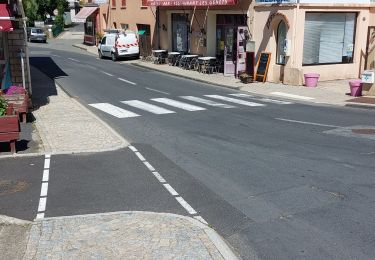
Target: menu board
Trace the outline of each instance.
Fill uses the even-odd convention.
[[[258,62],[257,71],[256,70],[255,80],[261,82],[265,82],[267,77],[268,70],[271,56],[271,53],[266,52],[262,52],[260,55]]]

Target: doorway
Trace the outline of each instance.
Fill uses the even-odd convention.
[[[216,39],[217,45],[216,52],[216,56],[220,59],[224,61],[224,73],[227,75],[235,75],[236,70],[237,50],[237,30],[239,26],[246,26],[246,16],[239,14],[218,14],[216,21]]]
[[[189,19],[188,14],[178,13],[173,13],[172,16],[172,51],[181,52],[179,53],[187,54],[189,51]]]

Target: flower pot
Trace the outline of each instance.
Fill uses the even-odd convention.
[[[355,96],[355,97],[363,95],[362,94],[362,81],[360,80],[351,80],[349,81],[351,96]]]
[[[305,86],[308,87],[316,87],[320,76],[320,74],[314,73],[306,73],[305,75],[304,73],[305,82]]]

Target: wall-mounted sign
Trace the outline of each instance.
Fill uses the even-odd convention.
[[[293,3],[297,3],[297,0],[256,0],[256,3],[273,4],[284,4]]]
[[[218,6],[233,5],[237,4],[237,0],[148,0],[147,2],[149,6]]]
[[[93,2],[96,4],[100,5],[101,4],[107,4],[110,2],[107,0],[94,0]]]

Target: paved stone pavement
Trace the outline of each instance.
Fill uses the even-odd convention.
[[[109,213],[63,217],[47,218],[34,222],[22,221],[0,216],[0,223],[7,223],[8,233],[19,230],[22,226],[22,231],[15,232],[11,240],[4,239],[4,234],[0,232],[0,239],[2,252],[6,252],[7,259],[22,259],[26,260],[41,259],[237,259],[223,239],[213,230],[207,226],[192,218],[171,214],[143,212],[115,212]]]
[[[345,106],[362,106],[375,108],[374,102],[358,102],[348,101],[353,99],[353,97],[349,96],[350,91],[349,84],[349,79],[343,80],[325,81],[319,82],[317,87],[313,88],[309,88],[304,86],[299,86],[285,85],[281,83],[272,83],[268,82],[264,83],[256,82],[258,83],[245,84],[241,83],[240,80],[232,76],[225,76],[221,73],[209,74],[204,74],[189,70],[182,70],[181,68],[164,64],[154,64],[151,62],[147,62],[140,60],[131,60],[129,61],[120,61],[120,63],[128,63],[162,72],[203,82],[241,90],[248,92],[251,94],[263,95],[275,98],[279,97],[306,102],[322,104]],[[97,46],[89,46],[82,44],[74,44],[73,46],[87,51],[92,54],[97,55]],[[291,96],[289,95],[298,95],[296,96]]]
[[[99,118],[73,98],[69,97],[63,90],[44,74],[37,69],[32,67],[31,71],[34,89],[33,100],[35,100],[35,104],[38,108],[32,112],[36,119],[35,124],[44,146],[44,153],[57,154],[87,152],[97,152],[115,150],[128,146],[128,142],[124,139]],[[47,92],[50,96],[45,96]]]

